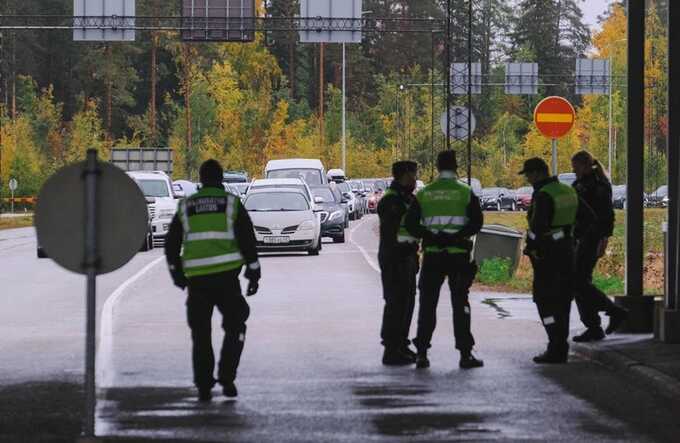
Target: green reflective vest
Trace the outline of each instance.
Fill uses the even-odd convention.
[[[234,228],[240,206],[240,201],[237,197],[217,188],[203,188],[197,193],[181,201],[178,208],[178,215],[182,223],[184,233],[182,259],[185,276],[192,277],[220,273],[236,269],[242,266],[244,261],[239,249]]]
[[[410,205],[404,201],[401,197],[398,192],[391,188],[387,188],[389,189],[384,193],[383,198],[393,196],[400,200],[404,204],[405,208],[405,212],[401,219],[400,224],[399,230],[397,236],[397,243],[412,244],[418,243],[418,239],[410,235],[410,233],[406,230],[405,223],[407,213]]]
[[[432,232],[438,232],[442,231],[451,234],[459,232],[468,222],[467,209],[471,201],[472,193],[471,189],[454,178],[439,178],[421,190],[416,196],[421,208],[421,223]],[[425,247],[425,253],[436,253],[446,251],[450,253],[467,253],[466,249],[455,247],[442,248],[434,245]]]
[[[556,240],[561,239],[565,233],[571,230],[575,224],[578,208],[578,197],[576,191],[570,186],[556,181],[549,183],[541,188],[539,192],[549,195],[553,202],[554,210],[553,218],[551,222],[551,229],[549,233]],[[530,221],[533,216],[533,210],[529,212]],[[530,238],[533,233],[530,232]]]

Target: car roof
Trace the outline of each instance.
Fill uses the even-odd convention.
[[[317,159],[282,159],[280,160],[271,160],[267,163],[266,170],[275,169],[307,168],[314,169],[323,169],[323,165],[321,161]]]
[[[303,179],[297,178],[269,178],[267,179],[257,179],[252,182],[250,186],[280,185],[304,185],[305,183]]]
[[[133,177],[141,179],[161,179],[165,180],[170,178],[162,171],[127,171],[127,174]]]

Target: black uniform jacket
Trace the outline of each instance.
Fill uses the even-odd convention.
[[[575,235],[576,238],[581,239],[586,238],[594,240],[598,240],[607,237],[611,237],[613,233],[615,217],[612,200],[612,192],[611,185],[608,180],[599,178],[594,174],[589,174],[574,182],[573,186],[579,196],[580,204],[583,208],[577,216]]]
[[[422,214],[422,210],[417,199],[413,203],[410,208],[406,218],[406,228],[411,235],[423,239],[423,248],[430,246],[446,247],[449,246],[464,246],[468,239],[481,231],[484,221],[479,198],[472,192],[470,202],[466,209],[467,223],[458,233],[454,234],[434,233],[421,223]]]
[[[234,196],[236,198],[237,212],[236,222],[234,227],[235,233],[239,248],[246,264],[254,263],[258,261],[258,256],[256,246],[256,240],[253,227],[252,222],[248,213],[242,205],[239,198]],[[165,240],[165,255],[172,273],[183,274],[181,258],[181,251],[184,234],[183,226],[177,213],[172,220],[168,233]],[[233,278],[233,272],[216,274],[196,277],[189,279],[190,285],[203,286],[212,286],[219,285],[225,279]],[[236,274],[240,273],[240,268]]]
[[[380,201],[378,205],[377,210],[380,220],[380,233],[379,256],[381,260],[407,257],[416,254],[418,250],[418,244],[401,244],[397,242],[397,238],[403,218],[407,212],[408,208],[415,200],[415,196],[409,191],[405,189],[396,180],[389,186],[397,195],[386,194]]]

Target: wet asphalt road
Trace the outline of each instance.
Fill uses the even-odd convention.
[[[544,334],[529,297],[479,293],[472,296],[473,330],[478,344],[476,353],[486,361],[486,368],[467,371],[459,370],[452,340],[450,302],[442,296],[429,370],[417,371],[412,368],[385,368],[380,364],[379,321],[382,305],[379,277],[374,267],[377,245],[375,216],[353,223],[351,241],[343,245],[326,244],[319,258],[300,255],[262,257],[263,277],[260,293],[250,299],[252,313],[237,385],[241,394],[237,401],[226,401],[215,388],[215,400],[209,405],[197,404],[191,383],[190,344],[184,309],[185,294],[172,287],[162,260],[117,294],[113,306],[109,294],[161,255],[159,251],[141,254],[125,268],[100,280],[100,308],[109,299],[110,333],[100,335],[98,433],[105,436],[150,438],[159,440],[240,442],[413,441],[678,441],[680,410],[597,364],[574,357],[568,366],[537,367],[530,358],[545,347]],[[35,241],[29,229],[19,234],[0,233],[0,265],[11,272],[2,273],[0,307],[0,385],[20,380],[62,379],[82,374],[83,279],[66,273],[48,261],[35,259]],[[220,340],[220,322],[214,316],[215,344]]]

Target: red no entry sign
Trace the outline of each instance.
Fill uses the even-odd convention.
[[[546,137],[553,139],[557,139],[562,137],[569,133],[574,124],[575,118],[575,112],[573,107],[570,102],[561,97],[551,96],[541,101],[536,107],[534,113],[534,121],[539,131]]]

